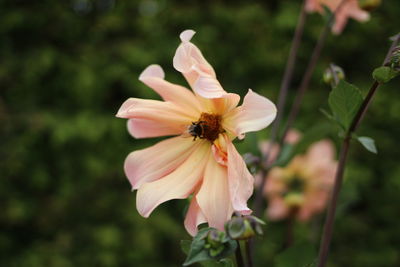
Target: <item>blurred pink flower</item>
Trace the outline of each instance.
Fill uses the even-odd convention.
[[[179,85],[173,84],[164,80],[164,72],[159,65],[151,65],[144,70],[139,79],[159,94],[164,101],[130,98],[123,103],[116,116],[128,119],[128,130],[133,137],[140,138],[177,135],[151,147],[130,153],[125,162],[124,169],[133,189],[138,190],[136,203],[139,213],[146,218],[159,204],[172,199],[183,199],[193,195],[185,220],[185,226],[190,235],[195,235],[199,224],[206,222],[212,227],[223,230],[225,222],[230,219],[234,211],[247,215],[252,212],[247,206],[247,202],[253,191],[253,178],[231,141],[237,137],[242,140],[244,133],[263,129],[273,121],[276,115],[276,107],[271,101],[249,90],[241,106],[237,106],[240,99],[239,95],[226,92],[219,83],[212,67],[205,59],[199,49],[190,41],[195,32],[187,29],[179,35],[182,42],[176,51],[173,61],[174,68],[182,73],[192,88],[193,92]]]
[[[344,28],[347,23],[348,18],[352,18],[361,22],[369,21],[369,13],[364,10],[360,8],[358,0],[345,0],[338,11],[335,16],[335,22],[332,29],[333,33],[338,34],[342,32]],[[324,12],[323,5],[327,6],[331,11],[331,12],[335,12],[336,9],[343,0],[307,0],[305,9],[309,12],[318,12],[322,14]]]
[[[264,191],[269,201],[267,212],[268,217],[272,220],[278,220],[293,216],[302,221],[306,221],[310,219],[313,214],[321,212],[325,207],[333,185],[337,162],[334,160],[335,154],[334,148],[331,142],[327,140],[322,140],[312,145],[307,152],[307,154],[294,157],[286,168],[274,167],[269,174],[265,186]]]

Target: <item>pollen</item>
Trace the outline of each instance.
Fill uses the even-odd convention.
[[[219,134],[224,132],[224,131],[221,126],[221,116],[219,115],[206,113],[202,113],[199,119],[198,123],[201,123],[203,130],[202,138],[206,139],[212,142],[217,139]]]

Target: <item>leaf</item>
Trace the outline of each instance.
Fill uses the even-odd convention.
[[[273,266],[279,267],[296,266],[300,267],[304,267],[312,265],[315,259],[315,249],[310,243],[302,242],[293,245],[283,252],[277,255],[275,259],[275,265]]]
[[[385,66],[381,66],[383,67],[379,67],[374,70],[372,75],[375,80],[380,83],[386,83],[400,74],[400,72],[392,69],[392,68]]]
[[[200,230],[199,230],[197,234],[193,239],[191,243],[190,248],[188,252],[187,257],[184,263],[183,262],[183,266],[187,266],[197,262],[211,259],[208,252],[205,248],[206,241],[204,240],[208,233],[212,228],[204,228]],[[183,245],[181,241],[181,248],[182,246]]]
[[[372,138],[363,136],[364,137],[358,137],[357,139],[364,147],[364,148],[373,153],[377,154],[377,149],[375,145],[375,141]]]
[[[182,251],[186,254],[184,255],[188,255],[190,249],[191,243],[191,241],[189,240],[181,240],[180,244],[181,246]]]
[[[329,96],[328,102],[336,122],[337,120],[346,132],[349,128],[353,119],[357,112],[363,100],[362,95],[358,88],[353,85],[341,80],[337,86],[332,90]]]

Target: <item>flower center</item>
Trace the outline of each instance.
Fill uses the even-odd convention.
[[[212,142],[216,139],[217,139],[219,134],[224,132],[224,131],[221,126],[221,116],[219,115],[212,114],[206,113],[202,113],[198,121],[197,122],[193,122],[191,123],[193,124],[188,127],[188,131],[193,137],[194,135],[194,141],[197,137],[201,139],[206,139]]]

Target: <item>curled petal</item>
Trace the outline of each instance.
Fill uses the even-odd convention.
[[[218,80],[214,77],[210,75],[204,74],[203,75],[199,75],[193,86],[193,89],[196,93],[205,98],[218,98],[222,97],[227,93],[222,87]]]
[[[189,125],[192,121],[196,121],[198,118],[198,114],[177,105],[171,102],[166,102],[153,100],[149,100],[133,98],[130,98],[124,102],[120,108],[116,116],[121,118],[142,119],[150,121],[159,122],[164,126],[168,126],[173,129],[182,129],[185,125]]]
[[[153,64],[149,66],[140,74],[139,79],[140,80],[142,80],[148,78],[157,78],[164,79],[165,75],[164,71],[163,70],[160,65],[155,64]]]
[[[249,89],[249,90],[244,99],[243,105],[240,106],[228,113],[224,117],[224,128],[232,132],[241,139],[244,138],[244,134],[247,132],[257,131],[262,129],[269,125],[275,118],[277,111],[275,105],[271,101],[264,97],[256,93]]]
[[[182,133],[182,129],[174,128],[156,121],[141,119],[129,119],[127,123],[128,131],[133,137],[138,138],[147,138],[165,136],[178,135]]]
[[[143,184],[157,180],[171,173],[185,161],[193,152],[200,143],[194,143],[191,138],[185,138],[178,136],[180,137],[174,137],[160,142],[155,145],[145,149],[135,151],[129,154],[125,161],[124,166],[125,173],[131,184],[133,189],[137,189]]]
[[[254,184],[254,178],[248,170],[246,165],[244,161],[240,155],[237,151],[232,142],[227,138],[226,141],[227,145],[228,165],[228,180],[230,197],[232,202],[233,209],[238,212],[244,215],[250,214],[252,212],[247,206],[247,201],[251,196],[253,192]]]
[[[202,211],[205,216],[210,227],[213,227],[223,231],[225,222],[230,219],[233,212],[229,195],[226,167],[222,166],[216,162],[211,154],[206,167],[202,184],[200,190],[196,196],[196,199]]]
[[[190,235],[195,236],[198,230],[197,227],[199,225],[206,222],[206,218],[200,208],[196,200],[196,197],[193,197],[189,206],[185,219],[184,224],[186,229]]]
[[[209,157],[210,148],[208,143],[202,143],[179,167],[169,174],[162,178],[153,182],[143,184],[139,189],[137,195],[136,203],[138,211],[143,217],[148,217],[151,213],[159,204],[172,199],[180,199],[187,198],[192,192],[193,194],[195,188],[203,174],[204,167]]]
[[[192,87],[198,78],[200,73],[208,75],[215,77],[215,72],[210,64],[206,60],[199,49],[192,43],[190,41],[193,36],[195,32],[191,30],[186,30],[180,34],[182,42],[177,49],[175,55],[173,59],[173,65],[176,70],[182,73],[188,82]]]
[[[192,30],[186,30],[184,31],[180,34],[180,38],[182,42],[190,42],[190,41],[196,32]]]
[[[169,101],[188,110],[192,113],[200,114],[201,109],[201,105],[196,96],[189,90],[182,86],[171,83],[164,80],[164,73],[162,69],[159,65],[151,65],[145,69],[140,76],[139,79],[141,81],[158,93],[165,101]]]

